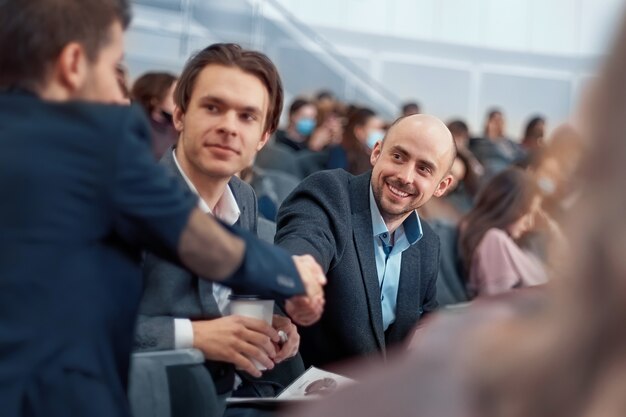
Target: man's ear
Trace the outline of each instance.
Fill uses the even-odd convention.
[[[437,187],[437,188],[433,194],[436,197],[440,197],[445,194],[445,193],[450,186],[452,182],[453,178],[451,174],[448,173],[440,182]]]
[[[270,133],[271,132],[268,131],[264,132],[256,148],[256,150],[257,152],[261,150],[267,143],[270,137]]]
[[[58,83],[61,87],[65,88],[70,96],[83,88],[87,78],[88,61],[86,53],[83,46],[77,42],[70,42],[62,49],[57,60],[53,81]]]
[[[177,132],[182,132],[184,128],[183,117],[184,119],[184,114],[180,108],[176,105],[174,108],[173,116],[173,120],[174,126]]]
[[[379,140],[375,145],[370,156],[370,162],[372,166],[374,166],[379,158],[382,152],[383,141]]]

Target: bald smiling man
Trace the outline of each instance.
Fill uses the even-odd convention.
[[[322,318],[316,325],[301,329],[301,353],[306,364],[326,368],[333,363],[356,357],[368,356],[385,358],[389,347],[405,340],[420,319],[436,308],[436,280],[439,262],[439,239],[426,224],[422,224],[416,211],[433,196],[442,196],[452,181],[449,171],[457,153],[452,135],[443,122],[430,115],[411,115],[399,119],[391,126],[384,139],[376,144],[371,155],[372,171],[356,177],[342,170],[325,171],[310,176],[300,184],[280,208],[275,243],[295,254],[310,254],[319,262],[328,277],[326,305]]]

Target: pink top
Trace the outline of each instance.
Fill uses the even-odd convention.
[[[472,295],[492,295],[502,293],[517,287],[523,287],[544,284],[547,280],[546,272],[541,261],[533,255],[521,249],[504,230],[492,228],[483,237],[473,255],[469,277],[469,290]]]

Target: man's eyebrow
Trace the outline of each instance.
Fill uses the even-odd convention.
[[[212,103],[222,105],[229,104],[224,100],[216,96],[210,95],[205,95],[207,96],[202,96],[199,100],[201,104]],[[257,114],[261,114],[261,109],[255,106],[248,105],[240,106],[234,106],[237,110]]]

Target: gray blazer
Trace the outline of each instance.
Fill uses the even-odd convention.
[[[403,341],[423,315],[437,308],[436,281],[439,263],[439,238],[423,221],[423,238],[404,252],[402,257],[396,319],[385,333],[383,326],[379,284],[376,269],[370,208],[369,203],[370,172],[356,177],[339,169],[319,172],[306,178],[285,201],[279,210],[275,242],[295,254],[311,254],[327,273],[328,282],[325,288],[326,298],[325,310],[321,319],[316,325],[300,329],[301,337],[300,351],[306,365],[322,366],[338,361],[379,352],[384,358],[388,346]]]
[[[135,338],[135,349],[142,351],[174,349],[174,318],[187,318],[193,320],[204,320],[222,317],[212,291],[212,283],[203,279],[189,271],[162,259],[148,252],[145,256],[143,268],[144,290],[140,306]],[[237,225],[243,229],[257,233],[257,207],[254,192],[248,184],[233,176],[229,184],[241,213]],[[218,391],[222,393],[232,389],[235,368],[229,364],[208,361],[207,365],[215,380]],[[272,380],[272,373],[281,374],[281,369],[288,374],[277,376],[281,385],[290,382],[291,378],[297,376],[301,366],[290,369],[294,364],[286,361],[263,375],[262,380]],[[167,150],[160,163],[186,186],[183,178],[175,164],[171,150]],[[259,395],[274,395],[273,389],[259,393]],[[297,356],[295,362],[301,359]]]

